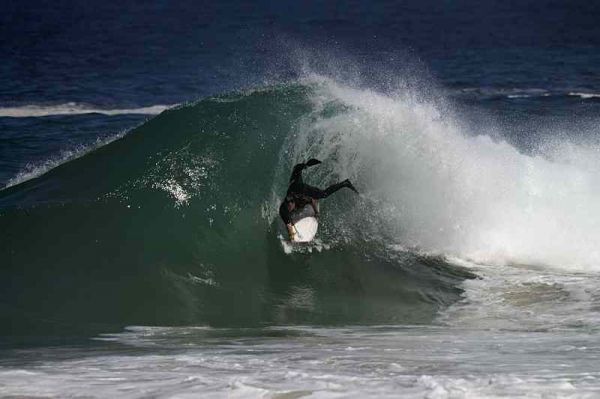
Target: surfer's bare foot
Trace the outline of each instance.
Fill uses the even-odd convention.
[[[350,181],[351,180],[347,179],[344,182],[346,187],[347,187],[353,191],[357,194],[359,194],[359,193]]]

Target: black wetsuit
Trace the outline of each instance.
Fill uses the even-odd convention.
[[[288,209],[287,204],[288,201],[293,201],[295,205],[295,210],[300,210],[305,206],[311,203],[313,199],[320,199],[325,198],[344,187],[354,188],[348,180],[334,184],[323,190],[304,183],[302,179],[302,171],[309,166],[303,162],[294,166],[290,179],[290,183],[286,195],[286,197],[279,208],[279,213],[285,224],[291,224],[291,213]]]

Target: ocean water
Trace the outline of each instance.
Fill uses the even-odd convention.
[[[72,1],[19,3],[8,1],[0,14],[0,269],[0,397],[256,397],[591,398],[600,396],[600,160],[600,7],[593,2],[540,1],[317,3],[77,2]],[[304,173],[309,184],[323,186],[350,177],[362,195],[341,191],[321,203],[322,216],[318,237],[309,247],[289,248],[277,209],[293,164],[314,157],[324,162]]]

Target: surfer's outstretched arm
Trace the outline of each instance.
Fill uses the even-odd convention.
[[[289,181],[292,182],[297,181],[301,181],[302,175],[302,171],[308,167],[319,164],[322,162],[318,160],[313,158],[304,163],[302,163],[296,164],[293,168],[293,170]]]

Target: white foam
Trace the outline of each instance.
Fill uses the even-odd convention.
[[[583,99],[600,98],[600,94],[595,93],[579,92],[569,92],[568,95],[572,96],[576,96],[581,98]]]
[[[464,299],[451,306],[440,314],[438,322],[455,327],[477,329],[499,329],[515,331],[562,331],[572,329],[583,329],[589,331],[600,328],[600,317],[597,311],[597,300],[600,296],[600,279],[599,275],[571,274],[551,270],[521,266],[497,266],[492,268],[459,260],[458,265],[473,268],[478,275],[478,279],[466,280],[461,284],[464,291]]]
[[[507,95],[507,98],[525,98],[544,97],[548,97],[552,95],[549,93],[542,93],[530,94],[522,93],[520,94],[513,94]]]
[[[394,97],[382,95],[372,91],[348,87],[322,77],[316,77],[319,88],[313,98],[317,110],[300,125],[289,150],[294,159],[304,159],[308,156],[334,161],[321,166],[321,171],[334,164],[322,181],[351,177],[369,200],[356,212],[363,217],[361,229],[371,225],[374,233],[384,231],[397,243],[431,252],[455,255],[481,263],[506,264],[510,263],[541,264],[563,269],[600,271],[600,172],[597,147],[556,142],[535,156],[526,155],[506,142],[491,138],[497,136],[494,126],[483,126],[476,132],[470,132],[460,123],[460,118],[439,105],[417,101],[415,93],[403,93]],[[332,116],[321,111],[337,103],[346,106],[346,112]]]
[[[134,185],[140,186],[147,186],[164,191],[174,200],[175,207],[181,207],[188,206],[191,199],[200,194],[208,182],[212,170],[218,165],[218,161],[214,160],[210,153],[197,153],[186,147],[182,149],[167,153],[160,159],[156,163],[140,181],[134,182]],[[217,208],[217,204],[212,204],[207,210],[208,213],[215,212]],[[209,223],[212,224],[213,218],[209,217]],[[222,211],[227,212],[226,207]]]
[[[154,184],[154,187],[165,191],[175,200],[176,206],[187,205],[191,196],[175,179],[170,178],[164,181],[159,182]]]
[[[117,397],[133,398],[144,396],[163,398],[182,397],[312,397],[321,398],[344,397],[354,398],[371,397],[393,398],[400,397],[435,398],[568,397],[578,398],[595,397],[600,389],[600,374],[597,369],[598,348],[596,335],[583,332],[568,332],[549,334],[480,330],[476,331],[433,327],[354,326],[342,328],[318,328],[296,327],[265,329],[262,336],[254,331],[246,337],[241,334],[231,337],[231,330],[180,328],[137,328],[111,335],[111,342],[96,350],[69,348],[69,356],[64,356],[66,348],[21,350],[13,357],[0,359],[0,396],[89,397]],[[37,361],[27,363],[28,357]]]
[[[545,89],[531,88],[495,88],[491,87],[487,88],[481,88],[464,88],[448,92],[451,94],[460,95],[471,95],[473,94],[490,98],[505,97],[510,99],[527,98],[556,97],[567,96],[578,97],[585,99],[600,98],[600,93],[569,91],[560,90],[558,91],[549,91]]]
[[[474,94],[486,97],[526,98],[545,97],[551,96],[560,93],[552,93],[545,89],[535,88],[508,88],[486,87],[477,87],[473,88],[464,88],[449,92],[451,93],[458,94]]]
[[[175,105],[154,105],[145,107],[108,109],[95,106],[71,102],[67,103],[54,105],[37,105],[33,104],[14,107],[0,107],[0,117],[11,117],[15,118],[36,117],[91,114],[93,113],[111,116],[131,114],[154,115],[158,114],[174,106]]]

